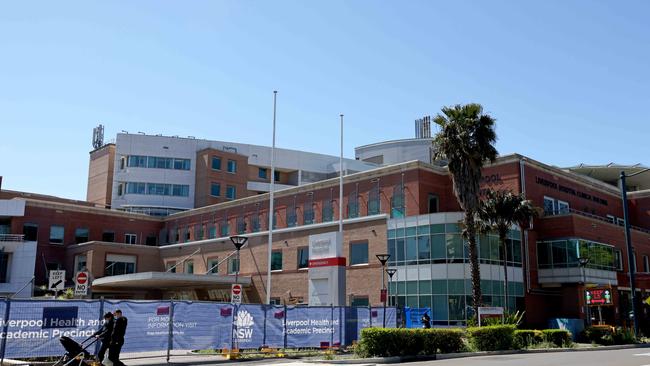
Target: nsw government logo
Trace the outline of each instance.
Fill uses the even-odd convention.
[[[253,332],[254,320],[252,316],[248,311],[244,310],[239,310],[236,317],[234,322],[236,327],[236,338],[243,342],[250,342],[252,338]]]

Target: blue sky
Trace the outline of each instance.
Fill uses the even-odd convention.
[[[121,130],[271,145],[272,90],[278,89],[278,146],[338,155],[338,114],[345,113],[345,155],[352,158],[354,146],[390,139],[413,137],[413,119],[438,113],[440,106],[477,101],[497,119],[498,149],[501,153],[518,152],[549,164],[564,166],[580,163],[650,163],[648,144],[650,125],[645,109],[650,101],[650,4],[646,1],[354,1],[132,1],[0,2],[0,173],[5,188],[84,199],[93,126],[104,123],[108,140]]]

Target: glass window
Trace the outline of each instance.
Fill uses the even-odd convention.
[[[407,237],[406,240],[406,260],[409,261],[413,261],[417,260],[418,253],[417,242],[416,237]]]
[[[208,273],[217,274],[218,274],[218,258],[213,258],[208,260]]]
[[[168,261],[170,262],[166,262],[166,272],[172,273],[176,273],[176,265],[175,261]]]
[[[567,267],[567,260],[568,260],[567,256],[566,241],[562,240],[563,241],[554,241],[551,243],[552,253],[552,259],[553,267],[558,268],[563,268]]]
[[[298,248],[298,268],[300,269],[309,267],[309,258],[308,260],[309,252],[309,248],[307,247],[301,247],[303,248]]]
[[[446,259],[446,235],[442,234],[431,235],[431,243],[432,259],[442,259],[442,260]]]
[[[555,212],[555,204],[556,206],[555,199],[554,199],[550,197],[544,197],[544,213],[547,215],[553,215]]]
[[[568,214],[569,212],[569,206],[568,202],[566,202],[558,200],[557,203],[558,210],[557,208],[558,214]]]
[[[405,260],[405,240],[402,238],[396,240],[396,258],[397,262],[401,262]]]
[[[380,193],[378,185],[378,182],[374,184],[369,193],[368,200],[368,215],[375,215],[380,213]]]
[[[216,224],[211,224],[209,227],[208,231],[209,235],[209,239],[213,239],[216,238],[216,233],[217,229]]]
[[[236,200],[236,187],[231,185],[227,185],[226,198],[234,200],[235,198]]]
[[[239,262],[236,257],[232,257],[228,259],[228,274],[234,274],[238,272],[239,270]]]
[[[141,182],[127,182],[126,185],[126,193],[129,194],[145,194],[146,192],[146,184]]]
[[[108,254],[106,258],[105,275],[108,276],[128,274],[135,273],[136,267],[136,256],[124,255],[120,255]]]
[[[616,270],[621,271],[623,270],[622,251],[620,250],[615,250],[615,266]]]
[[[83,270],[86,269],[87,265],[87,257],[85,254],[75,255],[75,273]]]
[[[431,281],[429,280],[420,280],[418,283],[419,290],[419,294],[431,294]]]
[[[128,244],[137,244],[137,235],[133,233],[126,233],[125,236],[125,243]]]
[[[229,235],[229,225],[227,221],[223,221],[220,226],[221,230],[221,237],[225,237]]]
[[[367,241],[362,243],[358,243],[350,244],[350,265],[363,264],[368,264],[368,245]]]
[[[445,234],[446,242],[447,256],[448,260],[461,260],[462,262],[463,256],[463,241],[460,234]]]
[[[404,217],[405,213],[404,198],[404,187],[401,185],[396,185],[393,189],[393,195],[391,199],[391,218],[399,218]]]
[[[430,225],[430,232],[433,234],[441,233],[445,233],[445,225],[443,224],[434,224]]]
[[[221,158],[216,156],[214,156],[212,157],[211,168],[214,170],[221,170]]]
[[[217,197],[221,195],[220,192],[220,184],[218,183],[213,183],[215,182],[211,183],[210,191],[212,196],[216,196]]]
[[[348,218],[354,218],[358,217],[359,213],[358,195],[356,190],[352,192],[351,192],[348,198],[348,202],[347,209]]]
[[[76,244],[88,242],[89,240],[89,232],[87,228],[77,228],[75,231],[75,242]]]
[[[438,211],[438,198],[437,196],[433,194],[429,194],[428,197],[428,213],[437,213]]]
[[[190,170],[190,160],[188,159],[174,159],[174,169],[179,170]]]
[[[237,162],[234,160],[228,160],[227,165],[227,171],[230,173],[236,173],[237,169]]]
[[[63,244],[64,240],[64,226],[52,225],[50,228],[50,243],[59,244]]]
[[[418,292],[418,281],[407,281],[406,284],[406,293],[409,295],[417,294]]]
[[[189,185],[178,185],[174,184],[172,187],[172,195],[174,196],[181,197],[185,197],[189,196]]]
[[[310,202],[306,202],[304,205],[303,212],[303,225],[308,225],[314,223],[314,211],[313,206]]]
[[[647,255],[644,255],[643,258],[643,272],[650,272],[650,264],[649,259]]]
[[[322,222],[329,222],[333,220],[333,210],[332,201],[330,200],[325,200],[324,202],[323,200],[322,213]]]
[[[193,274],[194,272],[194,261],[192,260],[186,260],[184,264],[184,273],[189,274]]]
[[[428,235],[424,236],[419,236],[418,239],[418,258],[420,261],[425,260],[429,260],[431,256],[431,249]]]
[[[449,295],[449,320],[465,320],[465,296],[459,295],[461,296],[457,296]]]
[[[252,233],[253,232],[259,232],[261,227],[261,215],[257,214],[254,214],[251,218]]]
[[[106,231],[102,233],[102,241],[107,242],[114,242],[115,240],[115,233],[112,231]]]
[[[357,295],[353,296],[351,304],[352,307],[368,307],[369,305],[369,298],[366,296],[355,296]]]
[[[449,319],[448,314],[449,314],[448,309],[448,300],[447,295],[432,295],[433,302],[432,307],[432,320],[442,320],[446,321]]]
[[[275,170],[274,173],[274,178],[275,182],[279,182],[280,180],[281,175],[279,171]]]
[[[265,179],[267,179],[268,176],[267,171],[269,171],[265,168],[258,168],[258,178]]]
[[[441,280],[432,280],[432,293],[435,294],[447,294],[447,282],[446,278]]]
[[[271,270],[274,271],[278,270],[282,270],[282,251],[274,251],[272,252],[271,265]]]

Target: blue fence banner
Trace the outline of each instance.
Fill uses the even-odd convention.
[[[101,324],[100,307],[99,302],[77,301],[30,301],[12,300],[7,327],[7,334],[2,334],[6,337],[5,358],[28,357],[41,357],[59,355],[65,353],[58,339],[62,336],[67,336],[80,343],[91,337]],[[4,303],[2,309],[4,314]]]
[[[405,328],[423,328],[423,325],[421,321],[422,316],[426,313],[431,317],[432,313],[431,308],[410,308],[406,307],[405,310]]]
[[[113,312],[118,309],[122,311],[122,313],[128,320],[124,345],[122,349],[122,353],[167,350],[169,341],[169,306],[172,304],[168,301],[141,302],[131,301],[106,301],[104,307],[105,311]]]
[[[246,304],[237,306],[225,303],[187,301],[85,300],[12,300],[0,302],[0,336],[6,343],[3,358],[26,358],[59,356],[66,353],[59,340],[60,336],[67,336],[80,343],[87,345],[94,340],[93,334],[100,329],[103,321],[103,312],[113,312],[119,308],[128,321],[122,353],[151,351],[213,349],[258,349],[265,346],[276,348],[324,348],[350,345],[359,338],[361,330],[368,327],[382,327],[385,309],[362,307],[328,307],[270,306],[259,304]],[[397,308],[386,308],[386,327],[397,326]],[[408,309],[408,318],[414,318],[408,323],[417,326],[421,315],[419,309]],[[93,354],[99,347],[91,346],[87,350]]]

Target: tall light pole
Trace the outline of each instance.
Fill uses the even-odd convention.
[[[271,268],[272,252],[273,230],[274,208],[274,192],[275,170],[275,147],[276,125],[276,109],[277,91],[273,91],[273,127],[272,138],[271,161],[270,193],[269,211],[268,238],[268,249],[267,258],[268,262],[267,275],[266,298],[266,304],[270,306],[271,296]]]
[[[382,286],[381,293],[383,304],[383,328],[387,327],[386,326],[386,308],[387,296],[387,292],[385,284],[385,267],[386,263],[390,257],[390,254],[377,254],[376,256],[377,258],[380,262],[382,266]]]
[[[339,168],[340,172],[339,183],[339,231],[341,234],[341,239],[342,241],[343,225],[343,119],[344,115],[340,113],[340,153]]]
[[[583,284],[583,293],[582,295],[585,302],[584,310],[585,312],[586,321],[586,325],[589,325],[591,322],[589,307],[587,303],[586,294],[586,290],[587,286],[586,281],[586,267],[590,260],[588,257],[580,257],[578,260],[580,266],[582,270]]]
[[[630,280],[631,297],[634,331],[635,337],[637,337],[639,333],[639,328],[637,306],[635,292],[635,284],[634,255],[631,240],[628,208],[626,182],[626,177],[631,177],[650,170],[650,169],[644,169],[633,174],[626,176],[625,171],[621,171],[620,175],[621,185],[621,192],[624,214],[624,228],[626,244],[628,256],[628,268]]]
[[[389,284],[393,282],[392,281],[393,275],[398,271],[394,268],[388,268],[384,271],[389,275]],[[392,305],[395,306],[395,305],[394,301]],[[387,290],[387,294],[388,296],[388,292]]]
[[[231,236],[230,239],[234,245],[237,251],[237,256],[236,254],[237,262],[237,266],[235,274],[235,282],[237,285],[238,281],[238,276],[240,269],[240,250],[243,245],[247,242],[248,238],[244,236],[240,236],[236,235],[238,236]]]

